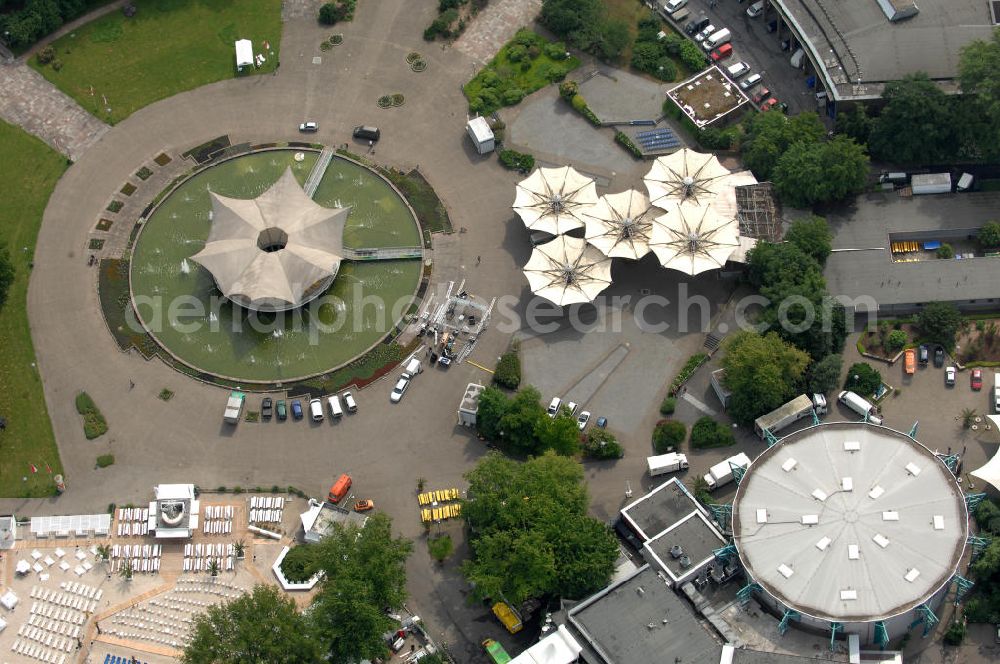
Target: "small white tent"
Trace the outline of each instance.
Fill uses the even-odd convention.
[[[236,61],[236,65],[239,71],[245,66],[253,66],[253,53],[252,42],[247,39],[242,39],[235,42]]]

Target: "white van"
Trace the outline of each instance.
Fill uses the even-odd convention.
[[[723,28],[706,38],[702,45],[705,51],[709,51],[731,41],[731,33],[729,29]]]
[[[318,422],[324,419],[322,404],[320,399],[316,398],[310,400],[309,404],[311,417],[312,420]]]
[[[328,405],[331,417],[334,418],[342,418],[343,412],[339,398],[337,395],[332,395],[328,397]]]
[[[805,54],[803,49],[799,48],[793,54],[790,59],[790,65],[794,68],[798,69],[803,67],[803,63]]]
[[[421,364],[420,360],[415,357],[411,357],[407,363],[404,372],[410,374],[411,378],[422,371]]]
[[[838,400],[850,409],[859,415],[866,418],[868,422],[878,425],[882,425],[882,419],[876,415],[876,411],[873,405],[862,397],[851,391],[842,391],[838,396]]]
[[[662,6],[664,12],[669,15],[674,13],[683,8],[688,4],[688,0],[667,0]]]
[[[351,392],[349,391],[343,393],[344,402],[349,413],[353,413],[357,411],[357,405],[355,401]]]

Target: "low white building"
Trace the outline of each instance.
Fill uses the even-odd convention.
[[[200,515],[200,501],[195,498],[195,489],[193,484],[161,484],[154,487],[155,500],[149,503],[148,531],[154,534],[157,539],[170,538],[190,538],[199,527]]]
[[[459,425],[475,428],[477,423],[478,402],[481,394],[485,388],[481,385],[470,382],[467,386],[458,410]]]
[[[243,67],[249,66],[253,66],[254,62],[252,43],[249,39],[240,39],[235,42],[236,66],[239,71],[242,71]]]

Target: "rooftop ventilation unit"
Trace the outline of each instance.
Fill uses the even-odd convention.
[[[820,489],[815,489],[811,495],[816,499],[821,502],[825,501],[827,497],[826,493]]]
[[[904,577],[907,581],[912,583],[919,577],[920,573],[918,569],[913,568],[908,570]]]
[[[889,543],[889,539],[878,533],[876,533],[872,539],[882,548],[886,548]]]
[[[797,462],[794,458],[790,458],[784,462],[781,467],[785,472],[789,472],[795,468],[797,464]]]
[[[899,513],[896,511],[882,511],[882,517],[883,521],[899,521]]]
[[[944,521],[944,517],[940,515],[935,515],[933,518],[933,524],[934,530],[943,530],[945,526]]]
[[[692,561],[688,555],[682,555],[679,559],[679,564],[681,568],[686,569],[692,566]]]
[[[915,477],[919,475],[921,471],[921,469],[913,463],[911,462],[905,466],[907,473]]]
[[[853,479],[850,477],[844,477],[841,481],[842,490],[846,492],[853,491]]]
[[[844,441],[844,450],[849,452],[853,452],[860,451],[861,445],[859,441]]]
[[[824,537],[817,542],[815,546],[820,550],[823,551],[828,547],[832,540],[828,537]]]
[[[845,601],[850,600],[857,600],[857,591],[852,589],[845,590],[840,590],[840,599]]]
[[[673,559],[677,559],[683,556],[683,550],[680,546],[676,544],[670,547],[669,553]]]
[[[860,556],[859,544],[848,544],[848,556],[850,560],[859,560]]]
[[[767,523],[767,513],[766,509],[756,509],[756,520],[758,524]]]
[[[785,564],[780,564],[777,569],[786,579],[791,577],[795,573],[790,567]]]
[[[871,489],[868,495],[871,499],[877,499],[884,494],[884,489],[880,486],[876,485],[875,487]]]
[[[801,516],[801,523],[804,525],[814,525],[818,524],[818,515],[814,514],[807,514]]]

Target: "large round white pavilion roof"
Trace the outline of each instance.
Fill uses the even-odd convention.
[[[822,424],[790,434],[755,459],[740,482],[733,508],[734,541],[745,569],[764,590],[787,607],[818,619],[843,622],[882,620],[920,606],[951,580],[962,558],[968,533],[968,515],[962,489],[947,466],[931,451],[901,432],[872,424],[843,422]]]

